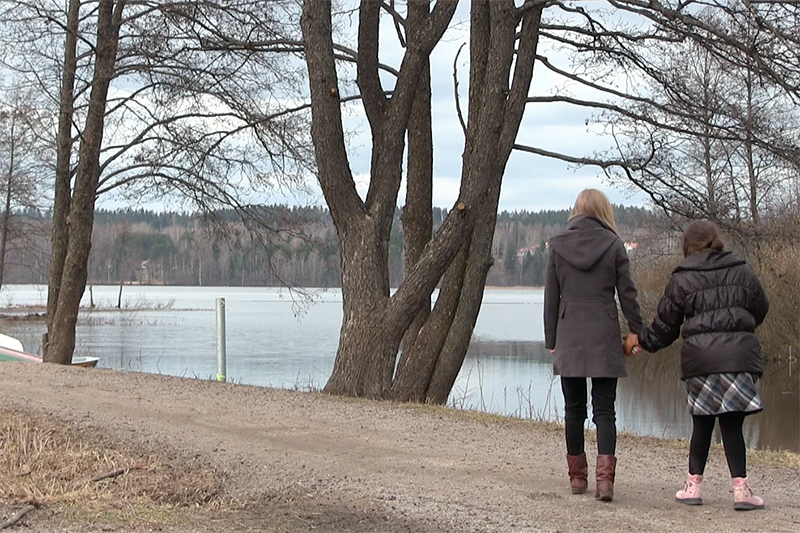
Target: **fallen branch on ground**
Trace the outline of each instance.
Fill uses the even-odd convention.
[[[0,529],[4,529],[10,527],[14,525],[28,513],[36,508],[34,505],[27,505],[4,522],[0,523]]]
[[[115,470],[96,476],[90,479],[90,482],[97,482],[101,480],[110,478],[114,478],[127,472],[133,470],[147,469],[147,464],[143,464],[137,466],[131,467],[127,467],[119,468]]]

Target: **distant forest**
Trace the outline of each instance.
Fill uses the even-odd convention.
[[[206,286],[272,286],[339,287],[340,269],[336,234],[327,208],[271,206],[261,210],[259,224],[242,220],[234,212],[219,212],[210,216],[141,210],[96,211],[88,279],[90,285],[142,284]],[[503,212],[498,215],[493,247],[494,262],[486,283],[492,286],[537,286],[543,284],[547,257],[545,242],[564,228],[568,218],[569,210]],[[12,217],[21,228],[9,249],[4,283],[47,283],[50,215],[28,210]],[[638,230],[654,219],[653,212],[641,207],[615,206],[615,214],[623,240],[634,239]],[[389,248],[390,278],[392,286],[397,286],[403,278],[403,232],[398,209]],[[434,212],[434,224],[437,228],[448,212],[438,207]]]

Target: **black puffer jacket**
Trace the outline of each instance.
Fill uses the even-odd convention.
[[[705,250],[685,258],[673,272],[659,305],[656,319],[639,333],[639,342],[646,351],[654,352],[671,344],[681,333],[684,340],[681,355],[681,379],[714,373],[733,372],[750,372],[759,375],[763,374],[763,362],[759,343],[754,331],[763,321],[769,309],[768,300],[756,276],[745,262],[728,251]]]

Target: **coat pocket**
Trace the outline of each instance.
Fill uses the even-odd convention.
[[[566,302],[562,300],[559,305],[559,310],[558,314],[559,318],[564,318],[566,309]]]
[[[618,319],[618,312],[616,304],[606,304],[605,306],[608,314],[611,319]]]

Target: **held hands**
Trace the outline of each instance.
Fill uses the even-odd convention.
[[[624,354],[627,356],[637,355],[642,349],[639,343],[637,334],[629,334],[624,338],[623,347]]]

